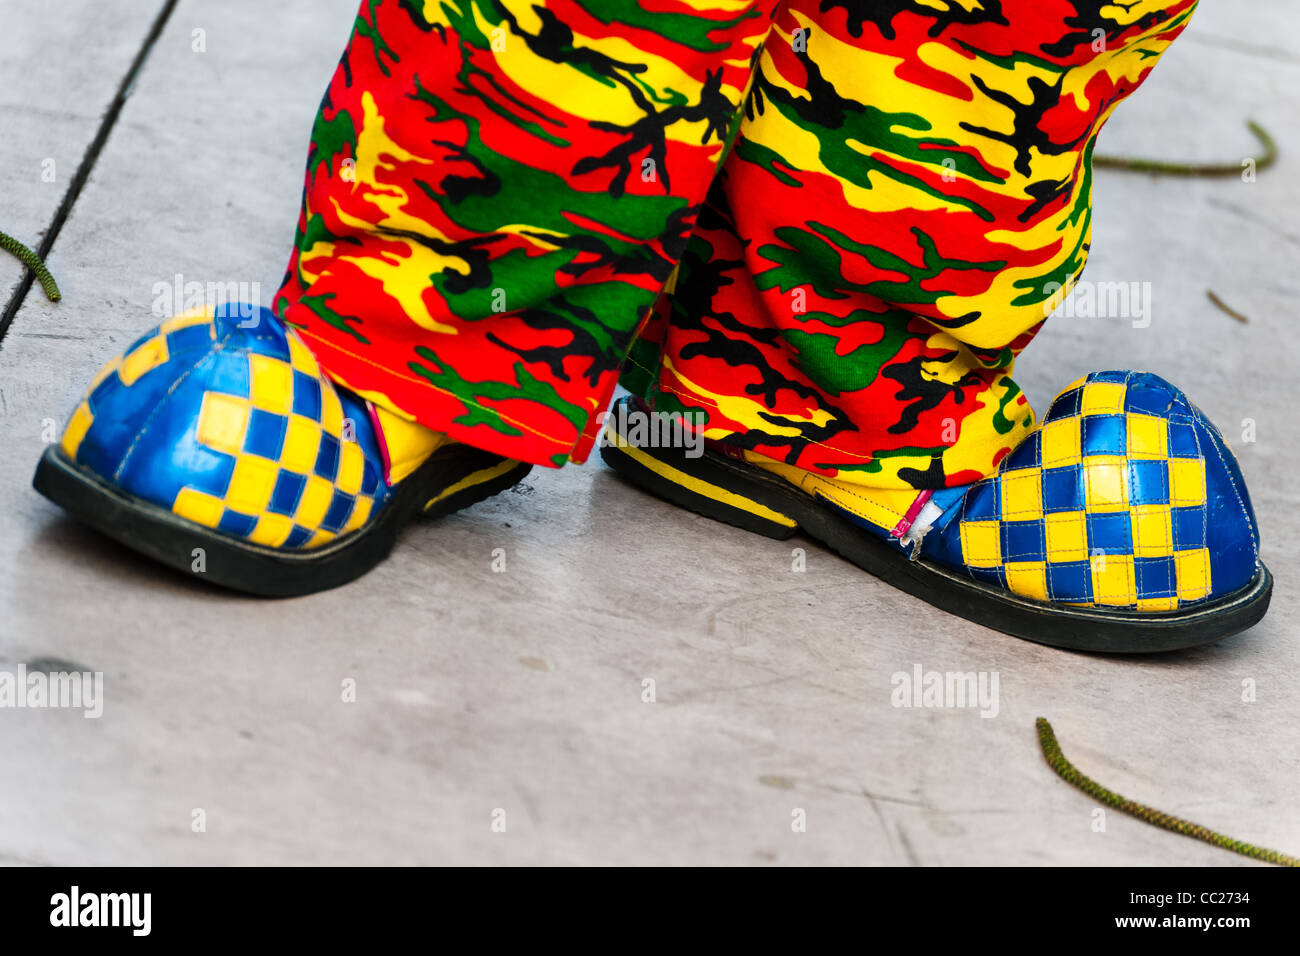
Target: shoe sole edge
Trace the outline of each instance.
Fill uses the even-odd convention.
[[[904,553],[873,537],[779,477],[710,452],[688,461],[682,448],[648,450],[632,446],[616,434],[600,448],[602,459],[618,474],[655,495],[704,516],[783,541],[801,531],[874,576],[942,610],[1021,639],[1065,649],[1110,654],[1155,653],[1186,649],[1216,641],[1248,629],[1265,616],[1271,596],[1272,577],[1264,565],[1254,580],[1245,587],[1208,604],[1175,611],[1139,613],[1120,609],[1063,607],[1026,598],[973,581],[928,560],[909,560]],[[707,485],[719,488],[783,517],[785,522],[767,520],[678,484],[649,463],[655,462]]]
[[[454,455],[434,456],[398,486],[393,498],[370,524],[317,549],[286,551],[246,542],[184,519],[165,508],[131,495],[72,462],[57,445],[43,453],[32,482],[35,490],[80,521],[125,546],[191,578],[255,596],[278,598],[300,596],[337,587],[363,575],[389,555],[402,528],[421,512],[424,504],[463,475],[489,466],[500,457],[463,446],[453,446]],[[483,500],[520,481],[533,467],[519,462],[519,467],[443,501],[431,517],[437,517]],[[203,569],[197,571],[195,548],[203,548]]]

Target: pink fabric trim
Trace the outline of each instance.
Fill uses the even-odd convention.
[[[372,425],[377,436],[383,468],[383,478],[386,485],[391,487],[391,461],[385,435],[375,406],[367,399],[366,406]]]
[[[892,537],[901,538],[908,532],[922,509],[932,496],[933,490],[923,490],[918,495],[903,518],[890,533]]]

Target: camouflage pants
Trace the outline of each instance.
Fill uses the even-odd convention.
[[[722,439],[803,468],[881,488],[934,488],[966,483],[990,472],[1033,426],[1033,412],[1011,377],[1015,358],[1043,322],[1052,293],[1082,271],[1090,242],[1090,159],[1095,136],[1116,105],[1137,87],[1191,16],[1193,0],[544,0],[365,0],[312,130],[303,209],[277,313],[300,331],[333,378],[382,405],[479,448],[543,465],[586,460],[617,380],[661,410],[691,412],[711,439]]]

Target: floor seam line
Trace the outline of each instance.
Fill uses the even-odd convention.
[[[148,56],[165,28],[179,0],[165,0],[136,54],[118,86],[117,91],[100,120],[95,136],[88,145],[69,186],[55,211],[43,238],[36,251],[43,261],[47,259],[63,227],[83,189],[116,123]],[[0,317],[0,347],[35,281],[32,269],[24,268],[24,273]]]

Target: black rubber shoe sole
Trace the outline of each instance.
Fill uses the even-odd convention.
[[[779,477],[707,450],[701,457],[688,458],[683,448],[637,448],[621,440],[606,443],[600,456],[615,472],[656,496],[710,518],[777,539],[786,539],[802,531],[874,576],[934,606],[965,619],[1023,639],[1060,648],[1103,653],[1150,653],[1183,649],[1219,640],[1251,627],[1266,614],[1272,590],[1272,577],[1264,567],[1250,585],[1211,603],[1177,611],[1140,613],[1125,609],[1079,608],[1036,601],[974,581],[926,560],[909,560],[902,552],[863,531],[822,502]]]
[[[280,550],[240,541],[180,517],[166,509],[127,494],[92,473],[78,467],[55,445],[41,457],[33,482],[35,489],[79,520],[132,549],[189,576],[233,590],[268,597],[299,596],[340,586],[368,572],[390,553],[401,529],[417,516],[438,517],[488,498],[520,482],[533,466],[516,462],[511,468],[501,457],[462,445],[451,445],[434,453],[429,460],[397,486],[392,499],[368,525],[313,550]],[[484,480],[453,490],[480,472],[488,472]]]

